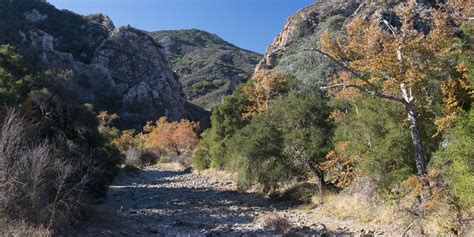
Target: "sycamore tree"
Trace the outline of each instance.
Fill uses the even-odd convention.
[[[423,111],[430,111],[434,109],[436,97],[442,97],[441,88],[448,83],[455,83],[462,84],[465,79],[465,74],[468,69],[456,60],[452,60],[459,51],[454,50],[453,46],[457,38],[454,28],[468,20],[466,9],[471,9],[473,0],[452,0],[449,4],[441,5],[436,8],[427,9],[413,1],[398,5],[393,11],[399,18],[399,24],[392,23],[382,19],[367,21],[361,18],[356,18],[347,26],[345,37],[332,38],[326,31],[321,37],[321,50],[313,49],[335,62],[340,67],[341,71],[331,84],[320,88],[324,90],[340,90],[341,94],[350,95],[354,93],[368,94],[381,99],[395,101],[406,110],[414,153],[417,175],[424,176],[426,172],[426,162],[420,130],[419,113]],[[429,22],[425,28],[419,26],[420,21]]]
[[[145,134],[141,134],[141,138],[144,142],[147,149],[158,151],[162,151],[168,154],[178,156],[185,152],[193,151],[199,141],[198,134],[194,131],[199,127],[198,123],[183,119],[178,122],[168,122],[167,117],[161,117],[156,123],[148,122],[144,128]]]
[[[263,70],[254,75],[251,81],[252,83],[243,87],[243,92],[247,95],[250,105],[245,107],[245,111],[242,115],[243,119],[248,119],[255,115],[261,114],[267,110],[272,102],[279,96],[288,92],[289,86],[288,76],[280,71],[276,70],[269,71]]]

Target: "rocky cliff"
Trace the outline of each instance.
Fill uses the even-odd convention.
[[[194,103],[207,109],[210,109],[221,101],[222,97],[232,92],[238,84],[246,81],[252,76],[255,66],[261,58],[260,54],[241,49],[227,42],[215,35],[201,30],[178,30],[174,31],[167,31],[151,32],[150,34],[158,43],[162,45],[179,79],[183,86],[183,90],[187,98]]]
[[[0,7],[0,44],[12,44],[21,52],[31,65],[46,69],[54,69],[71,70],[73,81],[83,102],[93,104],[96,110],[105,110],[118,113],[121,117],[121,126],[125,128],[140,128],[147,120],[154,120],[161,116],[166,116],[173,120],[184,118],[192,118],[197,119],[201,116],[207,116],[203,110],[188,104],[182,92],[181,85],[172,69],[161,46],[146,33],[131,27],[124,27],[117,29],[109,18],[101,14],[86,16],[81,16],[68,11],[60,11],[48,4],[41,1],[25,0],[16,1],[1,1]]]
[[[91,64],[101,66],[108,69],[109,73],[115,84],[118,93],[121,94],[122,111],[121,117],[129,121],[134,121],[140,124],[142,115],[145,114],[150,118],[157,118],[162,115],[165,115],[172,120],[176,120],[185,117],[186,113],[185,106],[185,100],[181,92],[181,86],[162,51],[162,47],[158,44],[149,36],[145,33],[130,27],[123,27],[114,31],[108,39],[104,40],[96,50],[92,58]]]
[[[300,86],[304,89],[314,90],[319,88],[319,84],[325,82],[338,69],[333,63],[323,56],[311,50],[312,48],[319,47],[319,40],[322,32],[329,31],[333,34],[342,34],[343,26],[354,17],[385,19],[393,25],[397,25],[397,17],[393,12],[393,7],[397,4],[401,4],[407,1],[387,1],[390,3],[383,3],[383,1],[357,0],[325,0],[318,1],[300,10],[288,18],[281,31],[276,37],[271,45],[269,45],[265,54],[256,67],[255,71],[276,69],[296,77]],[[420,3],[421,9],[433,7],[440,0],[416,0]],[[422,20],[417,21],[421,30],[426,30],[428,26]]]

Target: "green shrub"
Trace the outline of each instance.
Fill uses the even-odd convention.
[[[226,152],[230,166],[237,168],[240,187],[246,188],[254,184],[260,184],[264,191],[269,191],[293,180],[303,179],[315,174],[324,183],[323,173],[314,174],[313,170],[320,170],[319,165],[324,159],[330,145],[330,140],[332,136],[332,126],[328,119],[329,113],[325,100],[319,95],[290,95],[280,101],[275,103],[269,110],[262,114],[253,118],[249,125],[240,130],[229,140]]]
[[[348,157],[355,156],[359,158],[357,168],[361,175],[371,177],[377,186],[379,191],[388,193],[391,188],[397,187],[400,183],[411,175],[415,173],[415,165],[413,161],[413,149],[410,132],[406,123],[406,113],[403,108],[392,102],[375,103],[373,98],[360,98],[349,109],[349,113],[338,123],[335,132],[333,143],[348,142],[346,151]],[[429,155],[437,143],[437,139],[430,138],[434,130],[434,125],[429,123],[425,123],[419,127],[425,141],[431,141],[424,143],[425,154]]]
[[[210,144],[209,145],[210,136],[204,135],[197,149],[194,154],[193,162],[193,166],[196,170],[201,171],[210,168],[211,160],[212,158],[210,154],[209,148]]]
[[[212,128],[208,129],[199,145],[194,160],[195,158],[194,165],[198,164],[202,167],[211,167],[219,169],[226,166],[227,155],[226,153],[228,141],[234,134],[249,122],[242,120],[242,116],[245,107],[249,105],[246,95],[242,91],[242,87],[240,87],[231,95],[224,98],[221,104],[214,109],[211,116],[211,120]]]
[[[461,206],[465,208],[474,206],[474,148],[474,112],[472,109],[470,112],[462,116],[455,125],[454,129],[445,142],[447,145],[439,151],[434,154],[434,158],[431,165],[432,169],[438,170],[445,183],[452,194],[459,199]]]

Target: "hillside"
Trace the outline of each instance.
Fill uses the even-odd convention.
[[[474,1],[464,0],[439,1],[433,0],[401,1],[347,1],[330,0],[315,2],[289,17],[255,69],[254,77],[241,90],[237,90],[214,109],[211,116],[212,128],[207,131],[195,153],[194,166],[199,170],[215,169],[233,172],[241,189],[252,190],[257,186],[261,192],[271,195],[287,188],[290,196],[304,198],[309,196],[316,210],[324,210],[324,215],[372,223],[383,223],[395,226],[411,236],[454,234],[459,235],[472,235],[472,222],[466,221],[472,217],[473,195],[471,190],[474,171],[472,151],[473,141],[472,135],[467,135],[472,127],[472,96],[473,73],[472,43],[474,32],[472,18]],[[304,186],[309,183],[316,186],[306,192]]]
[[[20,0],[12,2],[2,1],[0,8],[2,20],[0,24],[0,44],[12,44],[22,54],[32,68],[57,69],[71,71],[71,76],[79,96],[82,102],[92,104],[97,112],[104,110],[120,115],[119,125],[124,128],[141,128],[146,121],[154,120],[162,116],[166,116],[174,121],[183,118],[191,118],[197,120],[206,116],[206,112],[188,103],[182,93],[181,85],[172,69],[171,65],[164,54],[160,45],[144,32],[129,26],[116,28],[109,17],[99,14],[83,16],[65,10],[61,11],[50,5],[41,1]]]
[[[159,31],[149,33],[157,42],[163,46],[167,56],[171,62],[173,69],[176,73],[180,82],[183,86],[184,93],[187,99],[195,104],[210,110],[221,101],[222,97],[231,93],[237,85],[248,80],[252,75],[255,66],[261,58],[261,55],[237,47],[225,41],[216,35],[204,31],[192,30]]]
[[[201,30],[177,30],[149,32],[129,26],[116,27],[110,18],[102,14],[84,16],[56,8],[44,0],[5,0],[0,5],[0,236],[314,236],[474,236],[474,0],[404,0],[398,1],[340,0],[315,1],[289,17],[263,56],[237,47],[215,35]],[[109,7],[128,9],[131,4],[146,3],[148,11],[138,14],[168,18],[167,14],[157,14],[154,7],[167,7],[165,1],[109,2]],[[252,13],[270,25],[267,14],[278,16],[296,5],[292,0]],[[205,10],[224,9],[236,12],[237,6],[248,11],[248,5],[240,2],[215,1]],[[174,5],[168,12],[187,21],[195,17],[177,11],[187,10]],[[240,27],[262,29],[247,17]],[[216,22],[208,13],[203,22]],[[149,17],[140,17],[141,23],[150,23]],[[239,35],[253,39],[260,36]]]

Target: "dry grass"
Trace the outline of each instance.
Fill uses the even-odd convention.
[[[154,164],[154,167],[161,168],[169,170],[178,171],[180,171],[187,168],[185,165],[179,162],[172,162],[160,163],[162,162]]]
[[[286,233],[290,227],[290,222],[289,224],[288,220],[276,213],[270,212],[258,216],[254,221],[259,227],[265,230],[269,229],[274,230],[281,231],[282,233]]]
[[[34,227],[24,222],[20,222],[12,223],[1,222],[0,225],[0,236],[9,237],[21,237],[25,236],[44,237],[48,237],[53,236],[53,232],[50,230],[43,227]]]
[[[199,174],[221,181],[222,182],[231,183],[233,184],[231,185],[236,187],[235,183],[236,177],[236,175],[227,171],[212,169],[205,169],[207,170],[199,171]]]
[[[406,213],[401,212],[394,206],[380,204],[376,204],[370,201],[364,196],[355,194],[351,195],[343,194],[327,194],[325,197],[325,201],[320,210],[325,214],[331,217],[342,220],[355,220],[362,223],[366,223],[386,225],[395,225],[406,226],[411,222],[411,217]],[[315,199],[319,199],[319,197],[315,197]]]
[[[469,223],[465,223],[465,226],[460,226],[456,219],[455,213],[446,203],[440,202],[433,203],[435,210],[426,209],[425,218],[419,218],[408,212],[403,200],[393,204],[370,201],[366,195],[356,194],[333,194],[330,193],[325,195],[323,204],[316,209],[318,214],[329,218],[372,226],[382,226],[388,230],[400,233],[406,232],[407,236],[418,236],[422,235],[433,236],[450,236],[462,233],[462,236],[474,236],[474,233]],[[319,203],[319,196],[314,196],[315,203]]]

